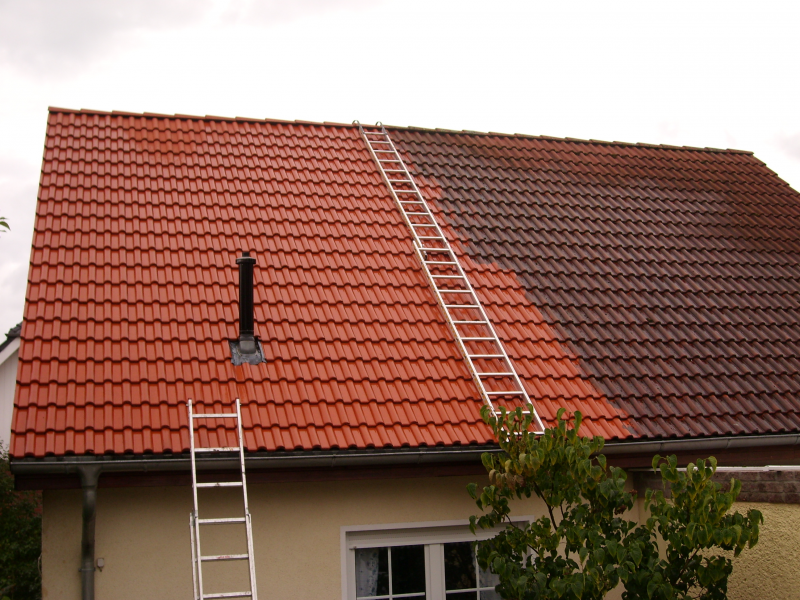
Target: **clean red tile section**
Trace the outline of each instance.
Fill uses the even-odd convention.
[[[53,109],[49,117],[22,337],[11,451],[13,456],[182,452],[188,450],[187,399],[203,403],[199,410],[218,410],[241,397],[247,450],[366,448],[491,443],[491,432],[480,420],[478,395],[412,251],[410,237],[355,127],[231,119],[147,116]],[[588,431],[611,437],[627,436],[592,386],[554,344],[536,309],[522,295],[512,275],[474,264],[474,274],[512,354],[516,352],[529,389],[546,419],[561,405],[585,407],[591,418]],[[227,341],[236,337],[237,302],[235,258],[245,248],[256,256],[256,328],[268,360],[264,365],[232,367]],[[203,443],[228,445],[232,435],[221,423],[209,423],[199,431]],[[514,305],[512,318],[501,314]]]

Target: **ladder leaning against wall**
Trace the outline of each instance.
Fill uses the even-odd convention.
[[[452,247],[384,126],[380,122],[373,126],[363,126],[356,121],[363,138],[412,235],[414,250],[473,378],[484,402],[496,414],[501,406],[511,410],[519,406],[527,410],[531,400],[506,350]],[[537,433],[543,432],[543,424],[534,409],[532,425]]]
[[[189,421],[193,500],[193,511],[190,515],[194,600],[207,600],[229,598],[249,598],[257,600],[257,594],[253,548],[252,523],[248,503],[241,418],[240,400],[236,398],[234,413],[194,413],[191,398],[187,403]],[[213,593],[205,593],[204,588],[203,564],[208,562],[248,560],[250,590],[244,591]],[[227,518],[200,518],[198,504],[198,489],[240,487],[242,492],[244,516]],[[245,525],[247,553],[237,554],[203,555],[201,551],[201,530],[202,526],[222,527],[241,524]],[[224,453],[226,452],[238,452],[241,477],[240,481],[204,482],[197,482],[197,453]],[[195,443],[195,419],[235,419],[238,444],[236,447],[198,447]]]

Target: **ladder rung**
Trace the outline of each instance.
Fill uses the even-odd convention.
[[[233,451],[237,452],[241,451],[239,447],[211,447],[207,448],[195,448],[195,452],[233,452]]]
[[[388,179],[386,180],[392,183],[412,183],[414,182],[410,179],[404,180],[390,179]]]
[[[449,309],[453,308],[458,309],[480,309],[480,305],[443,305],[446,306],[444,307]]]
[[[459,263],[455,261],[423,261],[424,264],[441,265],[456,265]]]
[[[437,291],[441,293],[458,293],[462,294],[467,293],[473,293],[471,290],[467,289],[462,290],[446,289],[438,289]]]
[[[201,413],[197,414],[193,414],[192,416],[194,419],[205,418],[236,418],[238,414],[234,413]]]
[[[378,162],[390,162],[399,163],[402,162],[398,159],[399,160],[389,159],[378,159]]]
[[[396,151],[394,150],[383,150],[373,149],[374,152],[379,153],[377,152],[384,153],[395,153],[396,155]]]
[[[496,341],[496,338],[492,337],[461,337],[459,338],[463,341]]]
[[[476,372],[477,377],[491,377],[510,376],[514,376],[517,374],[514,372]]]
[[[467,355],[471,358],[505,358],[505,355],[501,354],[469,354]]]
[[[408,216],[430,216],[430,213],[426,212],[406,212],[405,214]]]
[[[478,321],[472,320],[464,321],[454,320],[453,323],[456,324],[487,324],[487,322],[482,320]],[[487,338],[490,339],[495,339],[493,338]]]
[[[486,391],[485,393],[488,395],[520,395],[524,394],[524,391],[520,390],[516,390],[512,391]]]
[[[252,597],[252,591],[246,592],[237,592],[221,593],[207,594],[203,594],[202,598],[205,599],[231,598]]]
[[[466,279],[465,276],[461,275],[447,275],[431,274],[431,277],[437,278],[456,279]],[[445,291],[447,290],[443,290],[441,291]],[[465,290],[463,291],[467,291],[469,290]]]
[[[249,554],[233,554],[231,555],[215,555],[201,556],[200,559],[202,561],[219,561],[238,560],[249,559]]]
[[[419,238],[420,240],[424,239],[442,240],[446,239],[442,236],[416,236],[418,240]]]
[[[403,169],[383,169],[383,171],[389,173],[391,172],[406,173],[407,171]]]
[[[416,190],[403,190],[393,189],[391,190],[395,193],[408,193],[415,194],[417,193]]]
[[[197,519],[197,524],[224,524],[243,523],[247,522],[245,517],[236,517],[234,518],[223,518],[201,519]]]
[[[448,248],[434,248],[420,247],[419,250],[425,252],[435,252],[448,253],[453,252]]]
[[[243,482],[209,482],[207,483],[198,483],[196,484],[198,488],[226,487],[241,487]]]

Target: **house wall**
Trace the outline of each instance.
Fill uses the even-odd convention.
[[[260,599],[341,600],[340,527],[345,526],[466,519],[477,510],[464,488],[477,476],[259,484],[249,486]],[[188,516],[192,507],[190,487],[133,488],[99,488],[98,493],[96,533],[96,557],[105,559],[104,571],[96,573],[96,600],[191,599],[192,586]],[[81,493],[77,490],[49,490],[44,492],[43,549],[43,600],[79,600],[80,580]],[[200,505],[203,517],[234,516],[241,512],[236,494],[229,489],[202,492],[217,497]],[[235,566],[219,565],[218,581],[226,586],[208,592],[246,589],[245,563]],[[203,528],[212,533],[203,538],[204,553],[242,552],[244,544],[225,543],[221,526]],[[540,514],[540,507],[536,500],[520,503],[517,514]]]
[[[476,509],[464,488],[475,476],[429,478],[256,484],[249,487],[260,598],[341,600],[340,527],[345,526],[467,519]],[[101,488],[98,493],[96,557],[105,559],[104,570],[96,572],[97,600],[191,598],[191,572],[188,516],[191,509],[191,489],[177,487]],[[800,598],[800,504],[736,503],[735,510],[760,509],[766,517],[759,544],[736,559],[728,595],[731,600],[746,600],[759,597],[781,600]],[[49,490],[44,492],[43,555],[43,599],[79,600],[80,582],[77,570],[80,562],[81,500],[80,490]],[[236,516],[241,511],[239,498],[229,490],[216,490],[201,505],[205,517]],[[208,553],[243,552],[243,533],[235,540],[225,540],[224,529],[204,529],[203,548]],[[208,575],[223,587],[206,592],[246,589],[245,566],[229,564]],[[517,515],[539,515],[543,507],[537,501],[524,501],[514,508]],[[641,519],[638,507],[630,518]],[[619,589],[608,600],[622,597]]]
[[[11,341],[9,345],[0,352],[0,443],[4,448],[9,449],[14,397],[15,392],[19,350],[20,343],[18,338]]]
[[[734,559],[734,570],[729,582],[729,600],[748,600],[756,598],[775,600],[795,600],[800,597],[800,504],[779,504],[742,502],[735,505],[735,510],[744,513],[751,508],[759,509],[763,514],[765,521],[761,528],[759,541],[755,548],[745,550],[739,557]]]

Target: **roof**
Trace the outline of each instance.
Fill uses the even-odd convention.
[[[7,347],[16,339],[20,337],[22,322],[13,327],[8,330],[5,340],[0,344],[0,353]]]
[[[356,128],[348,125],[50,110],[24,320],[11,454],[15,456],[183,452],[188,448],[185,401],[228,403],[241,397],[248,451],[491,444],[491,433],[479,418],[480,399],[412,251],[411,238]],[[749,153],[391,127],[390,132],[443,223],[544,421],[551,421],[560,406],[587,414],[585,431],[613,440],[799,431],[800,255],[798,194]],[[236,255],[244,248],[256,256],[256,329],[268,362],[233,367],[227,341],[236,337]],[[208,444],[231,434],[219,422],[200,430]]]

